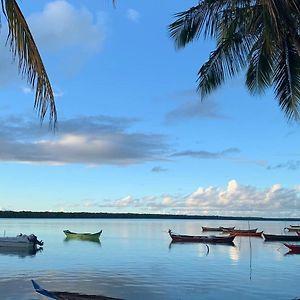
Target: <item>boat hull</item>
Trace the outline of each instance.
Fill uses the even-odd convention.
[[[237,232],[233,231],[229,233],[234,234],[237,236],[252,237],[262,237],[263,231],[257,232]]]
[[[179,242],[198,243],[233,243],[233,241],[235,237],[235,235],[223,236],[199,236],[181,235],[172,233],[171,229],[170,231],[169,229],[169,234],[172,240],[172,242]]]
[[[283,235],[267,234],[263,233],[262,235],[266,242],[267,241],[300,241],[300,236],[296,235]]]
[[[223,226],[217,227],[208,227],[202,226],[202,231],[216,231],[220,232],[219,231],[221,232],[225,230],[234,230],[235,227],[221,227]]]
[[[248,229],[245,230],[241,229],[227,230],[223,230],[223,232],[235,234],[247,234],[256,233],[258,228],[254,228],[256,229],[250,229],[246,230]]]
[[[28,235],[21,234],[15,237],[0,237],[0,247],[11,248],[23,248],[30,249],[34,248],[38,245],[43,246],[43,242],[42,241],[38,241],[36,236],[32,234],[27,236]]]
[[[295,253],[300,253],[300,245],[286,244],[285,242],[284,244],[288,249],[289,247],[290,252]]]
[[[64,233],[68,239],[74,239],[91,240],[99,240],[100,236],[101,236],[102,230],[96,233],[78,233],[72,232],[68,230],[63,230]]]

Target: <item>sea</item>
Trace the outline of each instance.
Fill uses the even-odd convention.
[[[284,228],[294,223],[281,221],[191,220],[155,219],[0,219],[0,236],[15,236],[20,233],[27,234],[33,233],[45,242],[43,248],[35,253],[10,249],[0,249],[0,300],[32,300],[45,299],[34,291],[31,282],[32,278],[45,289],[52,291],[76,292],[131,300],[212,299],[255,299],[290,300],[300,298],[300,255],[290,255],[282,242],[266,242],[260,237],[236,237],[233,245],[207,245],[199,243],[172,243],[168,233],[169,229],[177,233],[195,235],[217,233],[203,233],[201,226],[234,226],[240,229],[257,228],[267,233],[284,234]],[[66,229],[76,232],[96,232],[103,229],[99,242],[72,239],[68,241],[62,231]]]

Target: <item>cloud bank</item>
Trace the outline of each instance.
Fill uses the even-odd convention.
[[[217,187],[213,186],[205,187],[199,187],[188,195],[176,195],[166,194],[158,196],[146,196],[139,198],[135,198],[131,194],[118,199],[90,200],[85,200],[80,203],[68,205],[64,204],[60,204],[72,211],[76,208],[82,210],[120,212],[164,213],[179,214],[215,215],[232,216],[259,216],[280,217],[299,217],[300,203],[300,185],[293,188],[284,188],[279,184],[275,184],[269,187],[263,189],[259,189],[253,186],[240,184],[235,180],[230,180],[226,187]]]
[[[156,134],[140,133],[135,133],[129,132],[129,127],[135,120],[123,118],[116,118],[105,116],[87,116],[60,121],[58,131],[54,134],[46,132],[35,124],[18,117],[12,117],[1,120],[0,131],[0,140],[1,144],[0,153],[0,161],[7,162],[27,163],[60,165],[63,164],[83,164],[92,166],[103,165],[127,165],[141,163],[148,161],[161,160],[168,150],[168,146],[164,136]]]

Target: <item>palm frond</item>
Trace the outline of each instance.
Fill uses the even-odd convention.
[[[249,54],[253,42],[251,38],[242,35],[237,33],[232,36],[228,36],[227,39],[224,39],[211,54],[208,61],[201,67],[198,73],[198,90],[201,94],[203,98],[204,97],[215,89],[224,82],[226,78],[231,78],[245,68],[247,64],[247,58]]]
[[[292,120],[299,120],[300,112],[300,59],[296,49],[288,39],[284,40],[281,46],[277,48],[277,58],[276,65],[274,71],[273,84],[274,82],[275,94],[279,101],[279,105],[286,115],[288,119]]]
[[[37,47],[35,43],[26,21],[16,1],[14,0],[1,0],[5,15],[7,19],[8,23],[9,32],[7,40],[9,42],[10,48],[14,58],[18,57],[19,65],[19,70],[22,75],[27,78],[27,81],[30,86],[35,89],[35,100],[34,107],[38,112],[42,122],[49,108],[50,110],[49,114],[50,118],[50,126],[55,127],[57,120],[57,115],[53,91],[47,74]]]

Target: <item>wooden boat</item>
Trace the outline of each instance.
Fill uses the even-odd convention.
[[[297,226],[293,227],[285,227],[284,230],[287,230],[289,232],[295,232],[300,231],[300,227],[295,227]]]
[[[100,236],[102,232],[102,230],[98,231],[100,232],[92,233],[80,233],[72,232],[68,230],[65,230],[63,231],[67,238],[80,239],[86,240],[90,240],[94,239],[95,240],[99,240]]]
[[[55,291],[49,291],[45,289],[44,289],[33,280],[31,280],[34,288],[36,292],[44,296],[52,299],[61,300],[122,300],[119,298],[115,298],[97,295],[88,295],[76,293],[63,292]]]
[[[258,233],[260,232],[257,233],[257,228],[253,228],[255,229],[239,229],[227,230],[223,230],[223,232],[237,235],[242,236],[260,236],[262,232]]]
[[[300,253],[300,245],[290,244],[284,243],[285,246],[290,249],[290,252],[295,253]]]
[[[236,231],[234,230],[229,233],[234,234],[237,236],[250,237],[262,237],[263,231],[258,232],[254,232],[250,231],[252,232]]]
[[[298,235],[285,235],[271,234],[267,234],[263,233],[262,235],[266,242],[267,241],[300,241],[300,236]]]
[[[233,241],[235,237],[235,235],[221,236],[215,236],[213,235],[209,236],[199,235],[201,236],[181,235],[173,233],[169,228],[169,230],[168,232],[172,240],[172,242],[188,242],[207,243],[233,243]]]
[[[0,247],[17,248],[34,248],[37,246],[43,246],[43,242],[38,240],[36,236],[34,234],[26,235],[22,233],[15,237],[0,237]]]
[[[202,226],[202,231],[221,231],[228,230],[232,230],[236,227],[221,227],[223,226],[217,227],[208,227]]]

